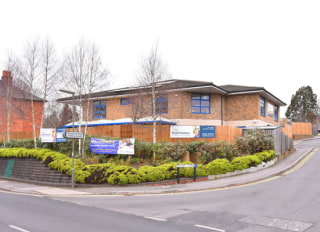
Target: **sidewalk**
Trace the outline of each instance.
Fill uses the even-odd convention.
[[[12,192],[19,194],[27,194],[45,196],[75,196],[98,195],[124,195],[159,194],[186,192],[210,190],[247,184],[275,176],[280,174],[295,166],[300,161],[314,149],[310,147],[300,146],[298,145],[303,141],[295,142],[296,151],[291,154],[271,167],[254,172],[220,179],[189,183],[169,185],[165,186],[161,185],[154,186],[140,185],[116,186],[104,185],[100,185],[96,187],[77,187],[73,189],[64,187],[51,187],[12,181],[0,180],[0,191]],[[315,138],[320,140],[320,137]]]

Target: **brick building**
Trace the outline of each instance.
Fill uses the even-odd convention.
[[[181,125],[227,125],[239,127],[275,125],[279,125],[279,121],[280,107],[287,105],[262,87],[254,87],[231,85],[217,86],[210,82],[192,81],[174,79],[157,83],[156,112],[164,121],[169,121]],[[106,121],[113,122],[120,119],[138,119],[142,117],[151,116],[152,112],[152,98],[150,86],[141,87],[123,88],[99,92],[91,94],[89,108],[84,103],[83,112],[83,116],[87,115],[85,111],[89,109],[89,121],[97,123]],[[67,103],[71,103],[72,97],[58,99],[59,102]]]
[[[10,133],[19,132],[32,132],[33,130],[32,122],[31,99],[31,94],[13,85],[13,78],[10,71],[3,71],[2,77],[0,81],[0,124],[1,122],[0,133],[1,137],[7,133],[7,123],[9,119]],[[34,96],[34,103],[35,121],[37,130],[39,130],[43,108],[43,101],[41,98]]]

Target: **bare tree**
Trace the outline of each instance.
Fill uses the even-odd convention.
[[[20,73],[20,79],[22,79],[27,85],[30,92],[31,111],[32,117],[33,134],[34,140],[34,144],[35,148],[37,147],[36,138],[36,125],[35,121],[34,100],[36,82],[39,77],[38,68],[39,68],[40,50],[39,39],[35,39],[31,41],[29,41],[26,43],[20,64],[19,75]]]
[[[41,57],[40,66],[42,79],[40,83],[43,99],[43,105],[45,106],[47,100],[50,95],[55,89],[54,87],[59,83],[59,76],[60,66],[58,63],[56,56],[56,52],[54,46],[52,42],[48,37],[42,44],[41,49]],[[45,108],[42,112],[41,119],[40,128],[42,128],[44,123],[44,118],[47,107],[43,107]]]
[[[105,86],[108,81],[108,72],[102,62],[102,59],[100,51],[94,43],[88,42],[82,39],[71,51],[66,57],[65,65],[64,69],[64,73],[72,90],[78,95],[78,101],[80,108],[80,114],[79,131],[81,131],[81,126],[84,115],[85,119],[85,134],[86,136],[87,124],[89,117],[89,105],[92,92],[96,90],[101,88],[101,86]],[[79,154],[81,157],[81,143],[79,143]],[[83,106],[86,106],[86,110],[87,111],[83,112]]]
[[[150,52],[148,56],[142,59],[141,63],[141,67],[138,79],[138,83],[142,86],[149,88],[151,88],[151,92],[152,112],[151,116],[153,120],[153,142],[155,145],[156,141],[156,121],[158,115],[156,111],[156,102],[159,95],[159,86],[160,88],[159,82],[167,79],[168,77],[167,67],[162,61],[158,53],[158,43],[156,43]],[[155,153],[153,153],[153,159],[155,159]]]

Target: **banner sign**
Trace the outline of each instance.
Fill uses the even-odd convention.
[[[195,138],[199,137],[200,129],[198,125],[198,127],[194,126],[170,126],[170,137],[173,138]]]
[[[215,138],[215,126],[200,126],[200,138]]]
[[[119,140],[107,140],[91,138],[90,145],[90,149],[92,153],[103,154],[118,154],[133,155],[134,153],[134,146],[135,140],[134,138]]]
[[[173,138],[215,138],[215,126],[171,126],[170,129],[170,137]]]
[[[42,143],[49,143],[62,142],[66,142],[66,140],[63,136],[64,132],[66,132],[66,128],[41,128],[40,131],[40,138]]]
[[[66,138],[63,137],[65,136],[63,136],[66,131],[66,128],[56,128],[56,142],[66,142]]]
[[[42,143],[49,143],[56,142],[56,128],[41,128],[40,131],[40,138]]]

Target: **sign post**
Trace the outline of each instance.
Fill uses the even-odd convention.
[[[194,182],[196,182],[196,169],[198,165],[196,164],[178,164],[176,165],[177,169],[177,181],[178,185],[180,183],[179,168],[188,168],[193,167],[194,169]]]

